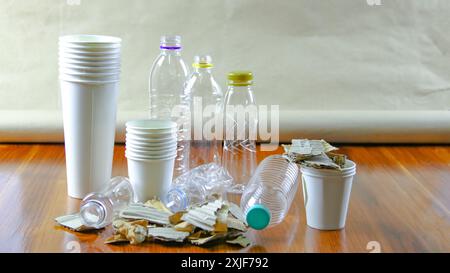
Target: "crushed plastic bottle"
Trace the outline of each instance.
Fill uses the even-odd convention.
[[[165,204],[171,211],[175,212],[184,210],[190,206],[195,204],[199,204],[212,199],[223,197],[226,190],[232,183],[232,178],[228,172],[221,166],[215,163],[209,163],[207,164],[201,165],[180,176],[174,180],[171,188],[164,199]]]

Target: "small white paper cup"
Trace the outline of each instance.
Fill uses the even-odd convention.
[[[70,65],[60,64],[59,69],[60,72],[64,73],[65,71],[79,73],[112,73],[117,74],[121,72],[120,67],[86,67],[82,66]]]
[[[176,151],[176,146],[169,147],[164,149],[154,150],[145,150],[138,148],[140,147],[135,147],[128,145],[127,144],[126,149],[127,151],[136,155],[146,157],[162,157],[171,155],[175,153]]]
[[[150,145],[150,146],[163,144],[169,142],[173,142],[171,141],[177,140],[177,138],[172,136],[173,137],[159,138],[150,138],[152,139],[147,138],[139,137],[132,135],[126,134],[126,138],[127,140],[137,142],[144,145]]]
[[[71,44],[88,47],[97,46],[105,46],[109,45],[120,44],[122,40],[121,38],[111,36],[101,35],[76,34],[74,35],[70,35],[60,36],[59,39],[59,43],[62,44]]]
[[[136,133],[127,131],[127,135],[131,137],[135,137],[143,140],[152,139],[159,139],[176,138],[177,134],[177,132],[176,131],[164,133]]]
[[[106,73],[96,72],[82,72],[79,70],[74,69],[60,68],[59,71],[60,74],[77,76],[89,78],[113,77],[121,75],[119,71],[115,71]]]
[[[165,159],[157,160],[148,160],[136,158],[137,157],[127,156],[128,170],[128,174],[139,202],[145,202],[156,197],[162,199],[168,191],[172,182],[174,165],[175,161],[175,156],[169,157]]]
[[[85,56],[103,56],[116,55],[120,54],[120,48],[116,48],[106,49],[99,51],[86,51],[78,48],[74,48],[60,47],[59,49],[59,53],[74,54],[74,55]]]
[[[323,169],[318,169],[310,167],[301,167],[304,199],[306,214],[307,225],[313,228],[321,230],[336,230],[343,229],[345,225],[352,186],[353,178],[356,173],[356,165],[352,160],[347,160],[345,168],[341,171],[337,170]]]
[[[148,151],[150,152],[161,151],[171,149],[176,149],[177,145],[177,142],[173,142],[169,144],[165,145],[151,146],[145,146],[137,144],[130,142],[126,142],[126,146],[127,148],[131,148],[132,150],[136,150],[144,152]]]
[[[90,84],[100,84],[116,82],[120,81],[120,77],[121,76],[117,75],[110,77],[95,77],[97,78],[88,77],[76,76],[72,75],[60,74],[59,78],[62,80],[69,82],[83,83]]]
[[[83,66],[88,67],[120,67],[121,63],[120,59],[115,60],[117,59],[106,61],[92,61],[80,60],[72,59],[61,57],[59,57],[59,64]]]
[[[135,152],[128,149],[126,149],[125,152],[126,157],[130,157],[138,159],[147,160],[161,160],[166,159],[172,157],[176,155],[176,151],[169,152],[152,155],[148,154],[144,154]]]
[[[89,62],[101,62],[116,61],[120,59],[120,53],[118,54],[114,54],[99,56],[89,56],[85,55],[75,54],[64,53],[60,52],[59,55],[60,58],[75,60]]]

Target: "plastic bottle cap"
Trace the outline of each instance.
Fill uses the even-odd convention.
[[[172,50],[176,50],[181,49],[181,36],[177,35],[165,35],[167,36],[162,36],[160,40],[160,49]]]
[[[269,209],[265,206],[260,204],[259,204],[252,206],[248,211],[246,217],[247,222],[251,228],[258,230],[261,230],[265,228],[269,225],[271,217]]]
[[[191,65],[195,68],[209,68],[213,67],[212,60],[212,58],[208,55],[202,55],[198,56],[195,56],[193,65]]]
[[[250,71],[233,71],[228,74],[229,85],[236,86],[242,86],[251,85],[252,83],[253,77],[253,73]]]

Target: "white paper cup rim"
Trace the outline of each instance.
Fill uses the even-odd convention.
[[[352,176],[356,174],[356,163],[352,161],[347,159],[346,161],[346,165],[342,170],[328,169],[321,169],[310,167],[305,166],[301,166],[300,169],[302,173],[303,174],[307,176],[324,177],[328,176],[339,177],[345,177]]]
[[[154,130],[169,129],[174,128],[178,125],[174,122],[169,120],[134,120],[126,122],[126,127],[128,128],[137,129]]]
[[[102,35],[80,34],[75,34],[73,35],[66,35],[59,37],[59,41],[63,43],[87,44],[120,44],[122,40],[122,39],[117,37],[111,36]]]

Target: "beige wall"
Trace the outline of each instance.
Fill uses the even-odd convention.
[[[226,72],[233,69],[249,69],[255,72],[255,86],[257,102],[261,104],[279,104],[282,112],[281,123],[282,140],[293,136],[324,137],[336,141],[403,141],[450,142],[450,15],[450,1],[442,0],[381,0],[382,6],[369,6],[365,0],[332,1],[328,0],[293,1],[233,0],[164,0],[78,0],[50,0],[0,0],[0,141],[61,140],[60,98],[57,76],[57,40],[59,35],[79,33],[116,35],[123,38],[123,69],[118,124],[120,129],[124,120],[144,115],[147,105],[147,79],[150,66],[158,51],[159,36],[166,33],[176,33],[183,36],[185,62],[191,63],[194,55],[200,53],[211,54],[216,65],[216,76],[224,89]]]

